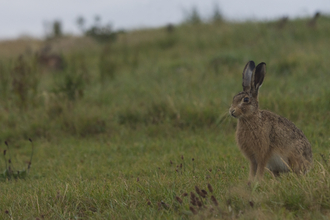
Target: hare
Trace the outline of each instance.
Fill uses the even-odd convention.
[[[304,173],[312,166],[312,154],[311,145],[301,130],[296,127],[292,122],[285,118],[269,111],[259,109],[258,104],[258,91],[262,84],[266,73],[266,64],[262,62],[255,67],[254,61],[249,61],[246,65],[243,71],[243,91],[234,96],[229,112],[230,115],[238,119],[236,134],[236,141],[241,151],[250,163],[249,181],[258,180],[262,179],[266,167],[277,177],[280,173],[292,171],[296,173]]]

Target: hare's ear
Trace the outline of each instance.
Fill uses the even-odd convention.
[[[246,65],[243,71],[242,75],[243,83],[242,81],[243,91],[247,92],[250,92],[251,86],[251,79],[255,65],[254,61],[249,61]]]
[[[266,65],[263,61],[262,63],[258,64],[253,73],[251,83],[251,91],[252,95],[256,96],[258,95],[258,91],[262,84],[266,73]]]

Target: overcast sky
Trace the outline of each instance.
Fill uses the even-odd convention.
[[[77,16],[83,16],[90,25],[93,21],[95,16],[99,14],[102,23],[111,23],[115,29],[123,28],[126,29],[163,26],[169,23],[179,23],[184,19],[185,12],[190,11],[192,7],[196,7],[202,17],[207,18],[212,14],[215,5],[218,5],[224,17],[229,20],[242,20],[249,19],[268,20],[286,16],[290,18],[311,16],[317,11],[324,13],[330,14],[330,0],[252,0],[248,1],[240,0],[93,0],[28,0],[0,0],[0,39],[16,38],[22,35],[28,35],[38,37],[44,36],[45,30],[43,23],[53,21],[56,19],[61,21],[65,32],[78,33],[76,22]]]

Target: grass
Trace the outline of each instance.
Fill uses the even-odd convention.
[[[163,28],[137,31],[118,34],[117,41],[111,45],[99,44],[87,38],[65,37],[51,42],[54,52],[62,54],[66,62],[65,71],[56,72],[40,67],[32,54],[24,49],[29,41],[14,41],[0,43],[0,61],[0,129],[1,151],[6,150],[5,141],[9,142],[12,161],[17,169],[27,168],[31,152],[30,137],[34,142],[33,164],[26,178],[1,181],[0,215],[2,219],[196,219],[325,219],[330,217],[329,162],[328,138],[330,79],[327,62],[330,57],[329,18],[324,16],[319,19],[316,27],[311,28],[306,25],[307,19],[290,20],[283,29],[278,29],[276,22],[212,23],[176,26],[170,33]],[[235,143],[236,120],[227,116],[232,97],[241,90],[241,72],[246,62],[252,59],[258,63],[263,61],[267,63],[267,72],[263,87],[260,91],[260,105],[262,109],[268,109],[288,118],[304,131],[313,146],[314,168],[304,176],[287,174],[275,179],[267,172],[262,183],[247,184],[248,162],[240,153]],[[32,40],[31,48],[42,45],[41,41]],[[20,53],[24,54],[23,61],[16,59]],[[5,171],[5,161],[1,159],[1,165]]]

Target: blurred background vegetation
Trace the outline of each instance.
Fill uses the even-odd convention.
[[[102,25],[99,17],[95,17],[95,24],[88,28],[84,27],[84,18],[78,18],[77,23],[85,36],[77,37],[63,35],[60,21],[55,21],[53,25],[53,33],[47,36],[46,40],[20,40],[0,42],[1,96],[0,104],[1,118],[1,140],[36,138],[50,139],[63,135],[82,137],[115,132],[119,128],[136,129],[141,126],[146,127],[157,124],[166,130],[206,128],[219,129],[222,114],[226,113],[233,95],[240,90],[240,74],[242,67],[248,60],[263,61],[267,63],[268,72],[265,85],[261,93],[261,107],[275,111],[302,125],[309,123],[308,117],[322,124],[327,122],[327,88],[325,84],[327,75],[326,61],[329,52],[327,43],[329,17],[321,16],[317,21],[312,19],[297,19],[289,22],[286,17],[278,21],[231,23],[223,21],[220,13],[217,9],[210,20],[204,21],[199,17],[197,9],[193,8],[181,25],[170,24],[163,28],[131,31],[112,31],[110,25]],[[234,128],[235,120],[229,120],[231,130]],[[303,111],[296,109],[303,104]],[[229,133],[234,131],[226,129]]]

